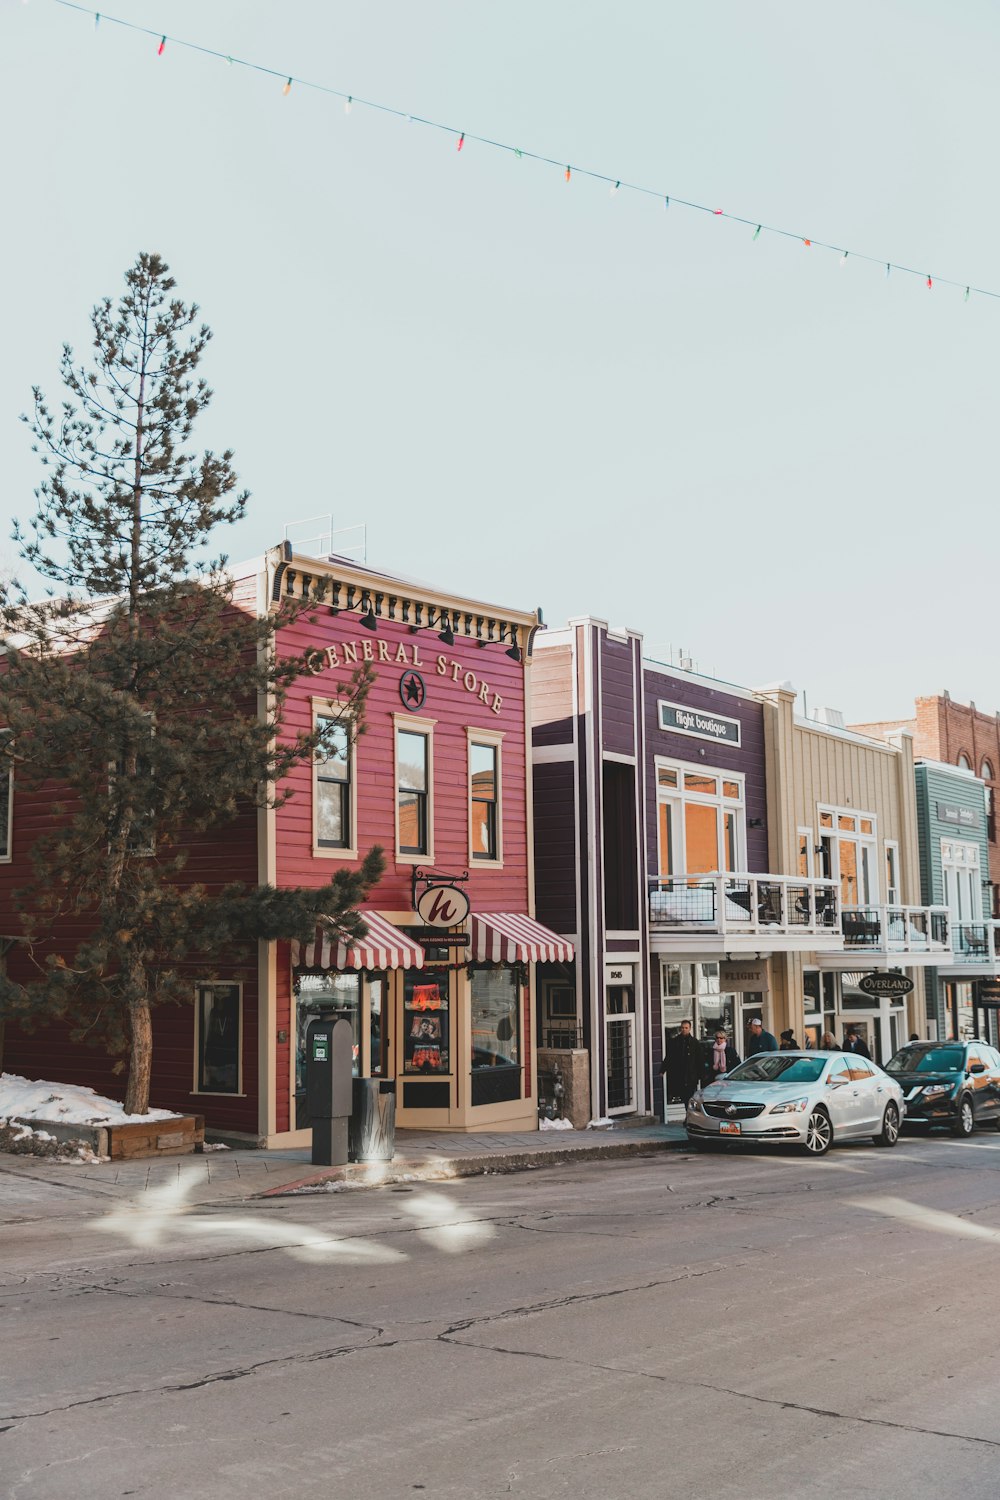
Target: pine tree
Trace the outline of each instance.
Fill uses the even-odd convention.
[[[198,957],[207,977],[231,944],[311,936],[320,914],[347,939],[365,934],[356,907],[382,872],[381,850],[371,850],[358,871],[337,873],[328,885],[311,891],[235,883],[213,889],[185,876],[191,840],[208,835],[220,841],[241,811],[282,797],[277,786],[292,767],[324,749],[320,735],[277,736],[288,687],[303,670],[302,659],[275,654],[276,630],[301,604],[264,617],[237,607],[223,557],[207,557],[210,532],[245,515],[248,494],[238,491],[232,453],[188,452],[193,426],[213,394],[196,372],[211,334],[198,320],[199,309],[173,297],[175,284],[159,255],[142,254],[126,275],[124,295],[92,309],[93,359],[88,368],[64,345],[61,372],[68,397],[56,412],[36,387],[30,425],[45,472],[33,520],[13,533],[22,555],[51,585],[45,599],[33,602],[17,582],[1,583],[0,751],[14,767],[16,786],[42,789],[51,799],[49,825],[31,846],[30,875],[17,894],[23,933],[39,976],[22,984],[0,976],[0,1012],[29,1027],[54,1017],[69,1023],[73,1039],[102,1045],[128,1069],[126,1112],[148,1110],[152,1052],[152,1008],[167,1003],[192,1003],[193,986],[184,964]],[[340,721],[352,737],[362,732],[370,674],[362,671],[336,689],[344,705]]]

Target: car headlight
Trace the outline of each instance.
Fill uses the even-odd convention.
[[[807,1109],[809,1102],[808,1097],[802,1097],[780,1103],[771,1106],[769,1113],[801,1112]]]
[[[947,1095],[951,1093],[954,1085],[941,1083],[924,1086],[923,1095],[928,1098],[938,1096]]]
[[[701,1094],[695,1094],[688,1102],[688,1109],[697,1112],[705,1113]]]

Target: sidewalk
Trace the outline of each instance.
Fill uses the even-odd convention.
[[[0,1155],[0,1172],[56,1186],[91,1189],[95,1197],[141,1202],[145,1193],[183,1182],[186,1204],[193,1205],[279,1197],[299,1192],[339,1191],[418,1181],[444,1181],[470,1176],[505,1173],[591,1160],[606,1160],[685,1148],[686,1140],[682,1126],[656,1124],[560,1132],[547,1131],[500,1135],[405,1130],[397,1132],[394,1162],[328,1167],[313,1167],[309,1149],[278,1151],[231,1150],[166,1158],[86,1165],[62,1164],[31,1156]]]

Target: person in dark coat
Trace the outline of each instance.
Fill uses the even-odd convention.
[[[795,1038],[792,1030],[789,1029],[781,1032],[779,1050],[801,1050]]]
[[[685,1020],[681,1022],[680,1030],[667,1040],[666,1053],[659,1072],[666,1077],[666,1095],[668,1103],[686,1103],[699,1087],[705,1068],[704,1051],[701,1044],[693,1034],[691,1021]]]
[[[774,1052],[779,1050],[777,1041],[774,1035],[764,1029],[762,1019],[755,1017],[750,1020],[749,1040],[747,1051],[748,1057],[764,1052]]]
[[[846,1032],[842,1051],[854,1053],[867,1059],[871,1057],[870,1051],[854,1027],[849,1027]]]
[[[718,1028],[715,1033],[715,1039],[708,1052],[707,1071],[707,1079],[710,1083],[739,1065],[740,1058],[735,1048],[729,1040],[724,1029]]]

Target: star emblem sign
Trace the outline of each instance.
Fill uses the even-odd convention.
[[[424,681],[420,674],[415,671],[407,671],[401,679],[399,691],[404,707],[412,711],[419,709],[424,703],[426,692]]]

